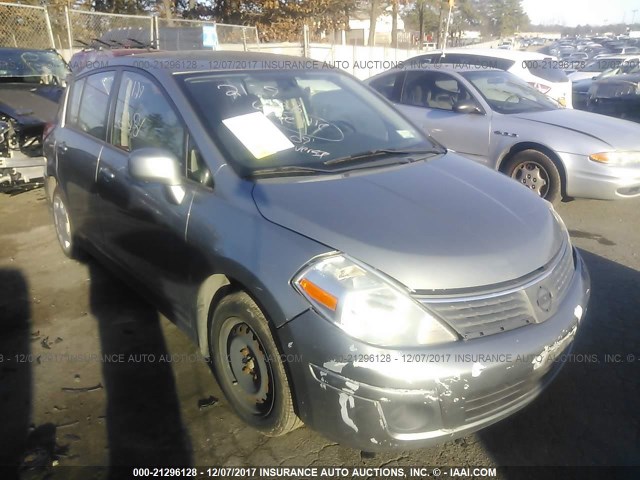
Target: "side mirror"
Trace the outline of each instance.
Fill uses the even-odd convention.
[[[475,102],[471,100],[464,100],[456,102],[453,106],[453,110],[457,113],[471,114],[474,113],[481,113],[481,110]]]
[[[167,186],[174,202],[180,204],[184,198],[185,192],[182,186],[182,176],[178,160],[174,155],[166,150],[157,148],[144,148],[130,152],[128,165],[130,175],[134,178],[141,181],[162,184]]]

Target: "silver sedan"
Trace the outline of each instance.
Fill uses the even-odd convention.
[[[509,73],[493,69],[447,65],[413,69],[394,69],[364,81],[392,102],[417,125],[447,147],[510,176],[554,204],[564,197],[581,197],[607,199],[635,197],[640,195],[640,125],[631,122],[576,110],[566,109]]]

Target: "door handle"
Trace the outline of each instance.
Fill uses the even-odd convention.
[[[115,179],[116,177],[115,173],[110,168],[106,167],[100,167],[99,170],[99,175],[101,179],[103,179],[105,183],[109,183]]]

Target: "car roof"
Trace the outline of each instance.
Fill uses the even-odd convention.
[[[53,52],[57,53],[56,50],[52,49],[42,49],[26,48],[4,47],[0,47],[0,54],[4,53],[5,52],[35,52],[33,53],[40,52]]]
[[[623,60],[636,58],[640,58],[640,55],[636,54],[613,54],[609,55],[605,55],[593,60],[597,61],[598,60]]]
[[[485,48],[481,49],[477,48],[454,48],[444,50],[445,55],[454,53],[457,54],[463,54],[483,56],[488,56],[497,58],[513,60],[538,59],[542,59],[552,57],[552,55],[545,54],[537,52],[520,51],[516,50],[489,49]],[[425,53],[428,55],[443,53],[440,51],[439,51]]]
[[[491,67],[477,66],[466,65],[462,64],[450,63],[426,64],[411,65],[411,59],[404,62],[400,69],[408,71],[415,71],[426,70],[443,71],[461,73],[472,71],[477,71],[481,70],[485,71],[495,71],[504,72],[504,70]]]
[[[259,52],[225,51],[194,50],[196,51],[145,51],[109,59],[111,65],[118,65],[138,67],[142,66],[145,70],[160,70],[171,73],[198,71],[260,70],[304,69],[309,70],[330,69],[324,62],[313,60],[309,58]],[[336,68],[331,71],[341,71]]]

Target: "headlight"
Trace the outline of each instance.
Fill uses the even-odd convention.
[[[367,267],[345,256],[337,254],[320,258],[305,268],[294,278],[293,283],[296,288],[322,315],[342,329],[349,335],[368,343],[381,346],[408,346],[431,345],[454,341],[459,337],[438,321],[407,293],[400,285]]]
[[[589,156],[589,159],[593,161],[605,164],[617,166],[627,166],[640,164],[640,152],[634,151],[616,151],[612,152],[602,152],[593,154]]]

